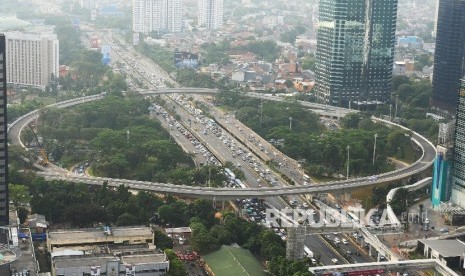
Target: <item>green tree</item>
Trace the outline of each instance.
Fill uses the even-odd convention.
[[[29,210],[23,207],[18,207],[17,210],[18,217],[20,222],[20,224],[24,224],[27,219],[28,216],[30,212],[29,211]]]
[[[29,203],[31,198],[30,196],[28,187],[24,185],[14,184],[9,184],[8,187],[9,197],[10,201],[12,201],[14,206],[17,207],[20,205]]]
[[[119,226],[125,226],[136,225],[138,220],[137,219],[135,216],[129,213],[124,213],[118,217],[116,224]]]
[[[315,69],[316,64],[316,60],[314,54],[307,54],[301,59],[301,63],[300,63],[303,70],[309,70],[314,71]]]
[[[203,254],[219,249],[220,245],[219,246],[218,240],[208,233],[207,229],[202,223],[194,222],[189,225],[192,230],[192,234],[190,240],[190,244],[193,250],[199,251]]]
[[[171,249],[173,248],[173,240],[169,237],[163,232],[157,229],[157,230],[154,231],[154,238],[156,247],[162,250]]]
[[[167,275],[170,276],[184,276],[188,274],[183,263],[178,259],[175,253],[172,249],[165,249],[164,251],[170,263],[170,268]]]

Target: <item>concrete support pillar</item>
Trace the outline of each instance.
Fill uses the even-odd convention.
[[[368,252],[371,257],[372,254],[372,246],[373,245],[369,244],[369,251]]]
[[[377,262],[380,262],[380,257],[381,255],[378,251],[377,253]]]
[[[344,202],[345,201],[349,201],[351,200],[351,196],[350,192],[346,191],[343,195]]]
[[[222,206],[221,210],[224,210],[225,206],[225,200],[222,200]]]

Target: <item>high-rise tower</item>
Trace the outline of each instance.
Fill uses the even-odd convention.
[[[56,34],[46,33],[5,32],[8,64],[7,68],[8,74],[8,83],[12,83],[18,85],[25,85],[39,88],[43,90],[50,84],[52,77],[59,78],[59,41]]]
[[[350,102],[360,104],[374,102],[384,102],[388,100],[391,92],[396,20],[397,16],[397,0],[320,0],[319,9],[319,18],[317,36],[316,69],[316,96],[322,103],[339,106],[350,106]]]
[[[0,102],[0,226],[9,224],[9,210],[8,187],[8,162],[7,139],[7,112],[6,114],[7,106],[6,79],[6,53],[5,36],[2,34],[0,34]]]
[[[451,201],[465,209],[465,81],[462,81],[461,89],[458,95],[456,118],[455,133],[453,149],[453,154],[451,174],[451,184],[452,188],[451,197]]]
[[[460,88],[460,79],[464,78],[465,70],[465,0],[440,0],[438,11],[436,33],[436,45],[434,59],[434,66],[432,87],[433,97],[433,105],[441,109],[452,113],[456,111],[457,98]]]
[[[198,17],[198,25],[201,27],[205,27],[211,29],[216,29],[220,28],[223,24],[223,0],[199,0],[199,4],[198,9],[199,12]]]
[[[146,34],[153,31],[174,32],[180,32],[182,29],[182,0],[133,0],[133,31]]]

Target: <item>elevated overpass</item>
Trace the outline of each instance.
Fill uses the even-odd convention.
[[[318,276],[323,275],[323,276],[330,275],[344,275],[339,273],[354,273],[364,271],[373,271],[373,274],[381,274],[387,272],[398,272],[403,273],[408,271],[431,270],[435,271],[434,275],[438,275],[438,274],[446,276],[458,276],[461,274],[458,274],[436,259],[422,259],[418,260],[412,260],[396,261],[380,262],[366,263],[350,264],[327,266],[310,267],[308,270]],[[360,275],[366,275],[361,273],[360,273]],[[378,273],[374,272],[378,270]]]
[[[350,113],[355,113],[360,112],[357,110],[331,106],[322,104],[314,103],[303,101],[298,100],[296,102],[310,110],[322,116],[330,118],[339,119],[343,117]],[[158,95],[169,94],[182,93],[206,95],[214,95],[219,93],[219,89],[199,88],[161,88],[154,90],[136,90],[142,95]],[[254,98],[272,101],[283,102],[290,101],[284,97],[279,96],[279,93],[275,96],[268,94],[250,92],[246,92],[241,94],[241,95]]]
[[[177,88],[161,88],[154,90],[145,89],[137,90],[135,91],[143,95],[155,95],[174,94],[178,93],[183,94],[198,94],[203,95],[201,94],[210,95],[214,95],[219,93],[219,89],[201,88],[188,88],[181,87]]]
[[[124,185],[136,190],[142,190],[174,195],[222,200],[253,197],[262,198],[278,196],[295,195],[299,195],[313,193],[330,192],[338,190],[346,190],[404,179],[428,169],[432,164],[436,155],[436,150],[432,143],[419,134],[397,125],[391,122],[376,118],[372,120],[392,126],[396,126],[409,130],[411,139],[421,150],[422,154],[421,158],[409,166],[401,169],[371,177],[365,177],[353,179],[329,182],[317,185],[299,186],[273,187],[251,188],[238,189],[232,188],[220,188],[198,187],[141,181],[84,176],[72,174],[46,168],[40,175],[49,180],[65,180],[75,182],[80,182],[92,185],[101,185],[105,182],[112,186]],[[11,143],[25,147],[20,139],[21,131],[26,125],[39,116],[39,110],[35,110],[19,118],[9,126],[8,132]],[[104,94],[99,94],[70,100],[50,105],[57,108],[63,108],[104,98]],[[184,93],[193,93],[191,89],[176,89],[177,93],[182,90],[187,91]]]

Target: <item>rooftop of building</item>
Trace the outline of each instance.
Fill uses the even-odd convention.
[[[48,238],[51,243],[59,243],[60,241],[69,240],[82,241],[112,236],[116,238],[123,237],[148,236],[152,236],[153,233],[150,227],[141,226],[137,227],[115,227],[111,228],[111,234],[109,234],[101,228],[87,228],[79,229],[59,230],[55,230],[49,231]]]
[[[137,265],[146,264],[163,263],[168,262],[167,256],[163,253],[158,253],[153,251],[149,252],[138,253],[130,255],[123,255],[121,258],[112,254],[96,254],[74,255],[66,255],[54,256],[52,261],[55,268],[87,267],[98,266],[105,267],[104,264],[110,261],[116,261],[120,263],[127,264]]]
[[[12,270],[17,272],[30,270],[31,275],[35,275],[37,272],[37,262],[35,258],[33,244],[30,237],[31,235],[28,229],[18,229],[19,221],[16,210],[11,203],[10,205],[9,216],[10,228],[17,229],[12,231],[17,231],[16,239],[22,235],[25,235],[29,238],[19,238],[17,246],[11,246],[4,244],[0,244],[0,249],[1,247],[0,254],[4,254],[4,261],[7,262],[7,260],[13,260],[10,264]]]
[[[179,227],[177,228],[165,228],[166,235],[167,234],[176,234],[187,233],[191,233],[191,228],[189,227]]]
[[[83,267],[102,266],[102,268],[107,267],[101,265],[109,261],[115,261],[119,262],[119,258],[110,254],[106,254],[104,255],[98,255],[66,256],[58,256],[53,259],[53,263],[55,268],[64,268],[79,267]]]
[[[121,258],[123,262],[123,263],[132,264],[140,264],[157,263],[168,262],[167,257],[165,254],[155,253],[140,253],[142,254],[126,255],[122,256]]]
[[[452,240],[442,240],[426,239],[422,239],[418,241],[426,245],[432,249],[436,251],[443,257],[450,257],[463,256],[463,255],[465,251],[465,243],[461,241],[456,239]]]

